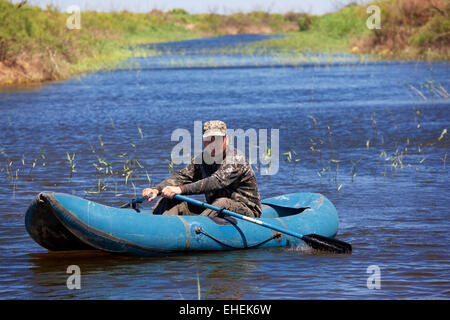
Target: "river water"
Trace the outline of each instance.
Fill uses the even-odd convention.
[[[38,88],[2,91],[0,97],[0,299],[197,299],[199,281],[203,299],[450,299],[449,210],[448,139],[450,96],[449,62],[374,62],[343,53],[333,54],[308,53],[301,56],[262,49],[250,55],[243,49],[245,44],[265,37],[245,35],[187,41],[148,46],[160,55],[128,60],[118,70],[93,73],[66,81],[51,83]],[[24,214],[33,197],[41,191],[67,192],[116,207],[140,193],[142,188],[158,183],[172,171],[183,167],[171,164],[170,153],[175,144],[170,138],[174,129],[183,128],[193,133],[194,121],[205,121],[222,118],[230,128],[279,130],[279,164],[275,175],[264,175],[264,168],[257,162],[254,166],[262,198],[294,192],[320,192],[331,200],[339,212],[340,224],[337,238],[352,244],[354,249],[350,256],[306,252],[301,248],[261,249],[184,255],[158,258],[126,257],[96,251],[48,252],[29,237],[24,227]],[[69,290],[66,285],[68,265],[79,265],[82,277],[80,290]]]

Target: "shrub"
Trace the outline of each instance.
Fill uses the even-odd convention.
[[[303,16],[302,16],[298,19],[297,23],[299,30],[300,31],[305,31],[310,29],[311,22],[311,18],[309,16],[305,15]]]
[[[175,8],[170,11],[170,13],[171,13],[175,15],[188,15],[189,13],[185,10],[181,8]]]

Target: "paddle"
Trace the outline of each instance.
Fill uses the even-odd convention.
[[[127,203],[123,204],[120,208],[126,208],[133,207],[131,208],[136,209],[137,204],[144,202],[146,199],[144,197],[140,197],[136,199],[133,199]]]
[[[240,219],[286,234],[299,238],[314,249],[336,253],[351,253],[352,249],[351,245],[345,242],[335,239],[315,234],[304,235],[280,228],[276,226],[261,220],[243,215],[224,209],[219,208],[207,203],[206,203],[180,195],[174,195],[174,199],[187,202],[204,208],[209,209]],[[137,203],[141,203],[145,200],[144,196],[139,198],[134,199],[129,203],[121,207],[135,206]]]

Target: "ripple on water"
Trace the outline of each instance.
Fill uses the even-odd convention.
[[[438,96],[424,79],[429,79],[447,90],[450,85],[448,64],[415,62],[355,63],[353,55],[305,55],[305,64],[280,55],[225,55],[222,47],[261,38],[249,35],[161,45],[168,55],[138,59],[133,67],[114,72],[93,73],[78,79],[49,84],[37,90],[0,92],[0,256],[0,299],[110,299],[197,299],[197,274],[204,295],[210,290],[208,298],[247,299],[410,299],[449,299],[450,260],[449,255],[448,166],[444,167],[442,161],[449,144],[447,134],[439,141],[440,132],[448,125],[448,100]],[[264,198],[284,193],[309,191],[323,193],[332,201],[340,215],[340,227],[337,238],[353,244],[353,252],[349,256],[318,253],[304,247],[193,254],[159,258],[124,257],[96,251],[50,252],[33,242],[24,229],[24,214],[32,199],[41,191],[65,192],[115,206],[126,201],[150,183],[144,170],[148,172],[152,185],[169,175],[169,155],[175,143],[170,140],[173,130],[182,128],[193,132],[193,122],[224,118],[229,128],[280,129],[280,156],[278,173],[270,177],[255,168],[260,194]],[[67,267],[73,264],[81,266],[83,290],[72,292],[66,288]],[[382,290],[368,290],[367,285],[367,268],[372,265],[380,266]],[[141,164],[125,184],[123,169],[127,157]],[[100,163],[97,156],[111,164],[115,174],[103,175],[94,167]],[[421,89],[429,99],[416,100],[408,84]],[[75,169],[71,180],[67,153],[74,155]],[[392,165],[401,156],[403,168]],[[333,59],[326,65],[309,62]],[[188,63],[195,68],[185,68],[182,63]],[[293,160],[286,159],[288,150]]]

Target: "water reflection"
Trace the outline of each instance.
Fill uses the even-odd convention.
[[[28,254],[26,262],[31,273],[28,280],[32,281],[29,285],[37,295],[46,292],[54,297],[67,298],[68,293],[84,298],[106,297],[124,299],[130,298],[137,299],[197,299],[197,274],[199,278],[202,298],[207,294],[207,298],[218,298],[233,299],[242,298],[258,288],[254,281],[247,281],[250,276],[259,269],[258,255],[244,251],[216,253],[202,253],[169,257],[149,258],[114,255],[95,250],[84,251],[37,253]],[[66,272],[68,265],[77,265],[81,268],[82,282],[82,289],[78,292],[71,292],[66,287],[66,281],[69,276]],[[269,275],[258,275],[255,280],[265,280]],[[141,296],[136,295],[136,290],[144,290],[145,294]],[[110,296],[112,288],[115,292]]]

